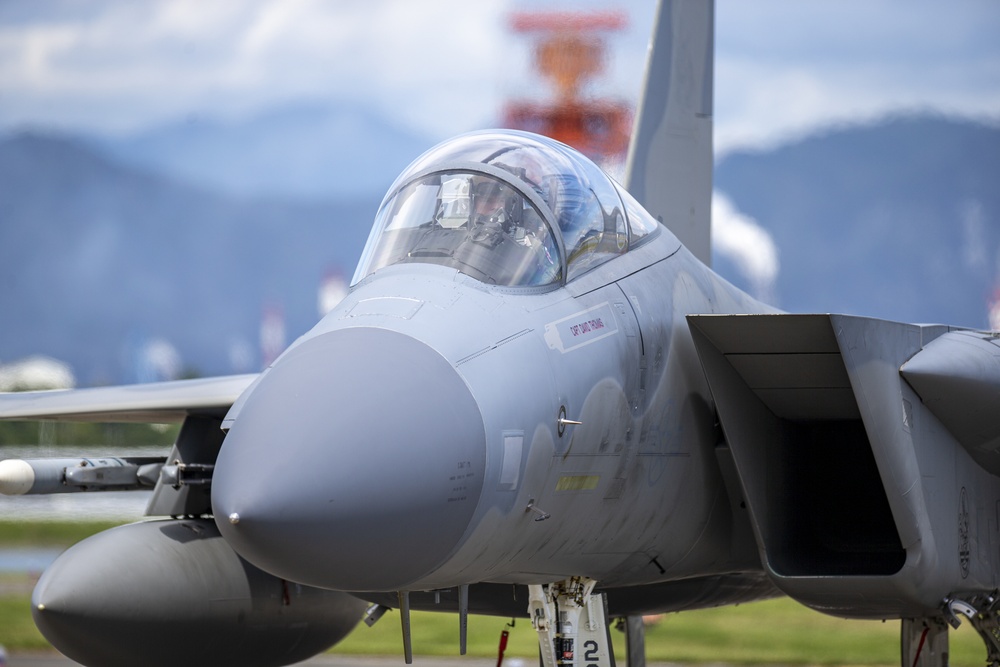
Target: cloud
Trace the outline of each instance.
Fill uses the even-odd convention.
[[[983,119],[1000,120],[1000,88],[994,84],[1000,77],[1000,5],[982,0],[959,0],[943,13],[937,3],[921,0],[908,3],[904,12],[896,1],[882,0],[860,3],[821,1],[798,3],[770,0],[747,3],[736,0],[720,0],[717,7],[715,140],[717,154],[736,148],[766,148],[830,125],[861,122],[901,111],[929,110]]]
[[[317,0],[261,0],[204,4],[194,0],[166,0],[154,3],[100,3],[92,15],[61,18],[53,3],[41,2],[34,20],[6,21],[0,12],[0,113],[0,125],[24,123],[130,131],[191,114],[218,116],[247,115],[297,99],[361,99],[417,125],[441,127],[448,116],[460,123],[488,116],[498,105],[497,62],[502,56],[503,1],[493,0],[470,5],[462,0],[440,0],[430,5],[402,0],[374,0],[330,3]]]
[[[505,32],[508,11],[540,6],[527,0],[440,0],[418,3],[407,0],[251,0],[206,3],[198,0],[162,0],[148,4],[96,1],[36,0],[30,3],[0,3],[0,127],[27,123],[103,131],[131,131],[193,115],[224,117],[251,115],[301,98],[361,101],[402,122],[441,137],[494,122],[503,97],[524,88],[527,42]],[[1000,106],[1000,5],[992,0],[954,0],[944,12],[936,1],[915,0],[904,8],[889,0],[845,4],[839,0],[789,3],[785,0],[717,0],[715,125],[717,153],[734,147],[770,145],[833,123],[864,120],[893,111],[926,108],[969,116],[996,117]],[[573,7],[621,7],[631,15],[628,31],[612,40],[615,52],[605,83],[613,94],[637,97],[654,6],[654,0],[576,0]],[[569,0],[549,0],[542,8],[567,7]]]
[[[712,204],[712,240],[713,250],[732,261],[750,284],[750,292],[755,298],[773,305],[776,299],[775,286],[780,267],[778,249],[769,233],[752,218],[738,211],[725,195],[717,191],[713,191]]]

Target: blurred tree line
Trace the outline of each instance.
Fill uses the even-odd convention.
[[[175,442],[180,424],[109,423],[59,422],[51,421],[20,421],[0,422],[0,446],[98,446],[109,449],[151,445],[169,447]]]

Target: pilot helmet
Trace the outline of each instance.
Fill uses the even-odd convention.
[[[510,185],[492,177],[482,176],[473,178],[473,207],[474,215],[473,222],[480,223],[492,223],[501,225],[505,231],[509,232],[515,227],[520,226],[524,204],[523,197]]]

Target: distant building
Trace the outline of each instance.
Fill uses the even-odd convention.
[[[992,297],[989,302],[987,307],[988,311],[988,325],[991,331],[1000,331],[1000,287],[997,287],[994,292]]]
[[[339,271],[333,270],[328,270],[323,279],[318,292],[317,305],[319,317],[321,318],[327,314],[347,296],[349,289],[347,282]]]
[[[286,346],[286,331],[284,310],[280,303],[269,303],[264,306],[259,335],[260,341],[261,357],[263,368],[268,368],[284,350]]]
[[[75,387],[76,381],[70,366],[64,362],[46,356],[34,356],[6,364],[0,364],[0,391],[5,392],[35,390],[67,389]]]

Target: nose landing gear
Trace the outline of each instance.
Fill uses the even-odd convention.
[[[529,586],[529,615],[539,638],[542,667],[615,667],[615,661],[611,646],[604,594],[593,594],[597,582],[588,578],[575,577],[550,584]]]

